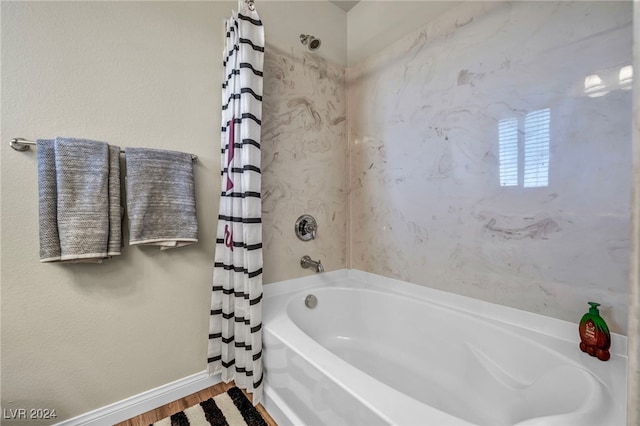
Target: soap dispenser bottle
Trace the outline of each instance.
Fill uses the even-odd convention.
[[[609,349],[611,344],[610,333],[606,323],[599,313],[598,307],[600,304],[593,302],[588,302],[590,306],[589,311],[582,318],[579,325],[580,343],[580,350],[603,361],[607,361],[610,357]]]

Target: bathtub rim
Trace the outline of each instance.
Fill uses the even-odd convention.
[[[276,326],[280,331],[284,330],[286,337],[272,331],[266,330],[300,356],[313,368],[321,373],[342,390],[347,393],[387,425],[408,426],[415,426],[415,415],[419,414],[439,425],[456,426],[473,426],[473,424],[410,397],[358,369],[320,345],[291,322],[284,321]],[[265,382],[266,396],[276,404],[277,399],[282,404],[278,408],[278,414],[285,415],[289,421],[284,423],[299,426],[306,425],[288,406],[271,386],[268,373]],[[297,346],[291,345],[291,340],[286,338],[293,336]],[[309,353],[323,354],[319,357],[309,357]],[[282,321],[283,315],[278,315],[275,321]],[[384,395],[378,392],[384,388]]]
[[[343,280],[353,280],[368,289],[385,291],[407,297],[414,297],[418,295],[425,298],[431,303],[498,321],[545,335],[571,342],[579,343],[578,324],[568,321],[495,303],[400,280],[355,269],[346,268],[338,270],[266,284],[263,291],[265,299],[289,293],[325,286],[338,286]],[[611,332],[611,355],[627,358],[627,336]],[[295,282],[295,287],[290,286]]]

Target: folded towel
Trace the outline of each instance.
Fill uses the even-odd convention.
[[[60,261],[61,256],[57,220],[57,190],[54,140],[36,140],[37,149],[38,171],[39,208],[40,262],[47,262]]]
[[[165,150],[138,148],[126,148],[127,207],[129,220],[130,245],[159,245],[162,250],[188,245],[197,242],[197,224],[192,156],[185,153]]]
[[[108,256],[121,255],[122,239],[122,226],[123,208],[121,204],[120,179],[120,147],[109,145],[109,179],[108,183],[109,203],[109,234],[107,252]]]
[[[68,262],[83,262],[100,263],[104,258],[120,254],[121,239],[119,169],[119,147],[110,147],[106,143],[79,139],[58,138],[54,140],[37,140],[38,157],[40,220],[40,261],[45,262],[59,261]]]

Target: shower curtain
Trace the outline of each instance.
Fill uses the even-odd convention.
[[[253,4],[239,0],[238,9],[226,23],[226,44],[223,55],[222,116],[221,152],[222,187],[218,220],[209,331],[208,370],[210,375],[221,373],[223,382],[234,380],[237,386],[253,394],[253,402],[256,406],[262,399],[262,313],[261,309],[262,291],[262,252],[260,142],[263,80],[264,30]]]

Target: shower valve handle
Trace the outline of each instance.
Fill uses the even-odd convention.
[[[317,229],[318,229],[316,220],[312,216],[304,214],[298,218],[295,224],[295,231],[296,235],[300,240],[307,241],[311,240],[316,238]]]

